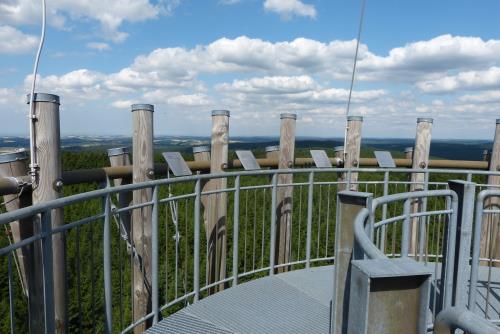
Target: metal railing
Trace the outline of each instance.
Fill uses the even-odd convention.
[[[33,236],[15,244],[5,244],[0,249],[0,255],[6,258],[3,276],[8,278],[8,313],[3,314],[11,330],[22,329],[27,315],[24,305],[18,302],[22,293],[13,268],[16,250],[34,244],[42,248],[44,269],[39,274],[43,278],[45,331],[52,334],[54,327],[54,308],[52,299],[54,288],[52,278],[52,236],[59,234],[64,235],[68,254],[66,266],[67,278],[68,324],[73,331],[114,332],[127,332],[145,321],[153,323],[187,305],[207,296],[212,288],[222,285],[229,287],[245,281],[273,274],[280,268],[291,270],[334,263],[336,196],[339,187],[354,187],[387,198],[375,200],[369,223],[369,237],[376,241],[374,246],[387,256],[416,256],[439,267],[442,256],[445,217],[453,214],[453,200],[448,201],[441,199],[453,197],[449,190],[433,190],[446,189],[449,174],[484,185],[486,176],[499,172],[473,172],[469,170],[425,170],[368,168],[364,169],[343,169],[334,168],[245,171],[164,179],[115,187],[108,182],[105,188],[74,195],[0,215],[0,226],[23,218],[40,217],[35,222],[36,231]],[[138,256],[130,237],[120,226],[120,215],[145,207],[152,208],[151,312],[140,319],[131,320],[131,269]],[[227,274],[215,282],[208,282],[208,251],[203,219],[204,198],[226,192],[228,204],[226,231],[228,243]],[[283,187],[293,187],[293,209],[288,214],[292,222],[289,262],[276,264],[276,222],[278,210],[277,194]],[[409,213],[407,204],[391,204],[399,201],[412,202],[418,194],[391,195],[410,191],[412,183],[407,180],[411,172],[426,174],[422,187],[441,200],[428,200],[427,207],[434,209]],[[417,254],[408,253],[408,242],[401,233],[411,219],[418,219],[427,227],[424,241]],[[152,201],[122,207],[114,204],[118,194],[141,189],[151,189]],[[64,208],[66,223],[54,229],[50,224],[51,210]],[[203,190],[204,183],[217,178],[225,178],[229,181],[227,189]],[[290,184],[277,184],[278,174],[294,174],[294,182]],[[359,181],[351,184],[349,176],[344,182],[336,177],[340,173],[357,173]]]

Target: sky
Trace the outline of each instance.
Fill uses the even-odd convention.
[[[48,25],[45,45],[41,59],[36,91],[57,94],[61,99],[61,131],[63,135],[131,135],[132,121],[130,106],[134,103],[146,103],[155,105],[155,135],[210,135],[211,109],[227,109],[231,111],[230,134],[236,136],[277,136],[279,132],[279,114],[285,112],[297,113],[297,136],[342,137],[358,30],[361,0],[47,0]],[[390,0],[367,0],[350,114],[364,116],[363,137],[414,137],[416,117],[434,117],[433,138],[492,139],[496,120],[500,113],[500,0],[428,0],[410,1]],[[28,135],[28,107],[24,101],[31,84],[33,63],[40,33],[41,0],[0,0],[0,135]]]

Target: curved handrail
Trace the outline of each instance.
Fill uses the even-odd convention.
[[[367,208],[363,208],[357,216],[355,220],[354,226],[354,230],[355,238],[357,243],[356,246],[359,246],[367,257],[370,259],[387,259],[388,257],[381,251],[375,245],[368,236],[365,231],[365,223],[369,216],[370,212]]]
[[[460,329],[470,334],[496,334],[500,333],[500,329],[485,319],[470,311],[462,307],[448,307],[439,313],[436,319],[434,330],[434,334],[450,334],[455,332],[455,329]]]

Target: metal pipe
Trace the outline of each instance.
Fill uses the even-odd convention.
[[[470,311],[462,307],[448,307],[438,314],[434,328],[434,334],[450,334],[455,332],[455,329],[460,329],[469,334],[498,334],[500,329],[485,319]]]
[[[240,176],[236,176],[235,181],[234,204],[233,214],[234,212],[233,220],[233,267],[232,271],[233,279],[233,287],[238,284],[238,268],[239,260],[238,256],[239,240],[239,208],[240,186]]]
[[[154,313],[153,320],[153,324],[156,324],[159,320],[159,304],[158,281],[158,263],[159,259],[158,254],[158,208],[159,204],[158,197],[158,186],[155,186],[153,190],[152,199],[153,204],[152,209],[152,258],[151,256],[152,264],[152,312]]]
[[[276,219],[277,185],[277,174],[274,174],[272,180],[272,189],[271,212],[271,217],[270,240],[270,263],[269,270],[270,270],[269,274],[274,275],[275,254],[276,232]]]
[[[104,272],[105,312],[105,333],[112,333],[112,295],[111,272],[111,261],[110,220],[111,203],[110,194],[106,194],[104,201],[104,219],[103,242],[103,268]]]
[[[314,180],[314,172],[311,172],[309,175],[308,201],[307,221],[306,244],[306,268],[310,268],[311,246],[311,241],[312,219],[313,202]]]
[[[193,288],[195,293],[194,298],[195,302],[199,300],[200,289],[199,282],[199,272],[200,250],[200,221],[201,187],[201,183],[200,179],[197,179],[195,187],[195,193],[196,193],[194,209],[194,250],[193,261],[194,265],[193,272]]]

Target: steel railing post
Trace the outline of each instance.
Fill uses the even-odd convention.
[[[472,225],[474,210],[474,204],[476,185],[475,183],[459,180],[453,180],[448,182],[449,188],[457,193],[458,197],[458,206],[457,221],[456,236],[450,236],[456,240],[455,248],[454,277],[453,296],[452,305],[465,307],[467,304],[467,288],[469,276],[469,262],[471,247]]]
[[[233,223],[233,268],[232,272],[233,276],[233,286],[236,286],[238,283],[238,271],[239,257],[238,259],[239,251],[239,208],[240,186],[240,176],[238,175],[235,179],[234,205],[234,209],[233,214],[234,212]]]
[[[194,260],[193,277],[194,301],[198,301],[200,293],[199,275],[200,249],[200,214],[201,192],[201,182],[199,177],[196,182],[195,189],[194,222],[194,251],[193,262]]]
[[[159,319],[159,305],[158,282],[158,257],[158,209],[158,186],[155,186],[153,190],[152,199],[152,260],[152,310],[154,315],[153,318],[153,324],[157,323]]]
[[[104,205],[104,215],[103,238],[103,259],[104,281],[105,312],[105,333],[112,333],[112,296],[111,273],[111,257],[110,230],[111,204],[110,193],[105,196],[103,203]]]
[[[275,254],[276,232],[276,210],[277,204],[276,206],[277,198],[277,185],[278,173],[274,173],[272,179],[272,192],[271,213],[271,217],[270,240],[270,259],[269,274],[274,276]]]
[[[404,203],[403,213],[404,217],[402,228],[401,252],[401,258],[408,257],[409,247],[410,222],[411,204],[411,200],[407,199]]]
[[[484,206],[484,201],[486,197],[488,190],[484,190],[479,194],[477,198],[475,207],[474,228],[474,232],[471,263],[470,284],[469,294],[468,307],[471,311],[474,311],[476,307],[476,301],[477,291],[476,286],[478,281],[478,277],[480,253],[481,236],[482,226],[482,222]]]
[[[44,302],[45,329],[45,333],[50,334],[55,333],[55,328],[54,323],[55,319],[54,308],[54,299],[53,260],[52,237],[51,230],[52,232],[51,211],[49,210],[41,213],[40,218],[41,223],[42,241],[43,271]]]
[[[311,242],[312,220],[313,205],[314,177],[314,172],[310,172],[309,176],[308,195],[308,201],[307,220],[306,243],[306,268],[310,268],[311,248]]]

